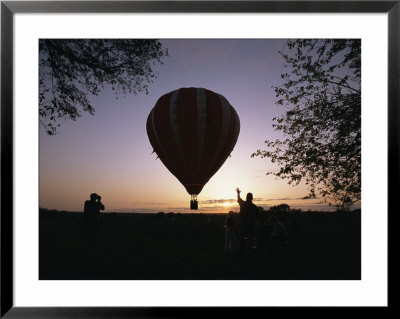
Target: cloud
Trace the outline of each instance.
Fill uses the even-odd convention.
[[[264,199],[264,201],[285,201],[302,200],[315,200],[320,198],[318,197],[310,197],[304,196],[306,197],[301,197],[293,198],[289,197],[281,198],[274,198]]]
[[[212,206],[204,207],[201,208],[207,211],[214,210],[224,210],[236,208],[240,207],[238,205],[236,206],[227,206],[216,205]]]
[[[106,213],[110,213],[114,212],[119,213],[153,213],[157,211],[156,209],[148,208],[134,208],[136,209],[130,208],[119,208],[115,209],[109,209],[104,212]]]
[[[238,203],[236,198],[234,199],[220,199],[206,200],[200,201],[200,204],[207,205],[217,204],[215,207],[221,207],[218,204],[223,204],[227,203],[234,204]],[[266,201],[262,198],[255,198],[254,197],[253,202],[259,202]]]
[[[319,199],[319,197],[314,196],[316,197],[303,196],[305,197],[295,198],[298,200],[304,200],[315,199]]]
[[[234,199],[217,199],[213,200],[207,200],[199,202],[202,204],[219,204],[230,203],[234,203],[238,200]]]
[[[264,199],[264,201],[283,201],[292,200],[296,200],[296,198],[291,198],[287,197],[285,198],[276,198]]]

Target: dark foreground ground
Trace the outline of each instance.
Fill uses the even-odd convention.
[[[251,279],[278,280],[361,280],[361,220],[360,213],[323,213],[307,212],[280,216],[290,234],[289,244],[280,249],[272,250],[268,243],[268,228],[265,215],[259,219],[257,233],[257,248],[246,257],[224,254],[224,223],[226,215],[192,214],[127,214],[103,213],[99,231],[93,234],[82,232],[82,213],[54,212],[41,212],[39,214],[39,279],[60,280],[64,279],[75,280],[162,280],[166,279],[179,280],[247,280]]]

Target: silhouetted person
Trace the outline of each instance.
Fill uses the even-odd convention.
[[[224,252],[227,253],[231,253],[236,250],[237,246],[236,232],[234,220],[234,216],[232,211],[230,211],[227,216],[226,218],[224,228],[225,226],[225,247]]]
[[[254,236],[255,221],[258,211],[258,207],[252,202],[253,198],[252,193],[248,193],[246,197],[246,201],[242,200],[240,196],[240,189],[236,188],[237,195],[237,199],[240,206],[240,214],[239,212],[240,220],[240,237],[239,244],[240,252],[246,255],[250,247],[252,247]]]
[[[101,201],[101,196],[97,195],[96,193],[92,193],[90,196],[90,200],[86,200],[84,204],[84,226],[85,230],[93,230],[97,229],[99,221],[100,214],[100,210],[104,210],[105,208],[102,202]]]

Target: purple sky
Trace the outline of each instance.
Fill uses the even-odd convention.
[[[277,51],[284,49],[285,40],[162,40],[164,47],[168,48],[169,56],[163,59],[164,64],[157,66],[159,76],[149,87],[149,94],[122,96],[117,100],[110,88],[91,98],[96,111],[94,116],[84,115],[75,122],[64,121],[57,136],[47,136],[40,127],[40,207],[62,210],[82,211],[84,202],[93,191],[101,195],[107,211],[122,211],[151,212],[163,211],[188,212],[190,196],[179,182],[154,155],[146,133],[146,119],[159,97],[164,94],[182,87],[202,87],[224,95],[238,113],[241,123],[240,135],[231,156],[206,185],[199,195],[199,212],[226,212],[237,209],[236,203],[231,201],[236,197],[235,188],[239,187],[245,193],[252,192],[259,206],[269,206],[286,203],[295,208],[308,209],[327,209],[327,205],[319,200],[300,200],[308,193],[304,186],[295,187],[264,173],[273,167],[267,159],[251,158],[252,153],[263,146],[266,139],[273,139],[281,136],[272,129],[272,119],[285,111],[283,107],[275,105],[275,94],[272,86],[281,84],[280,74],[285,71],[283,60]]]

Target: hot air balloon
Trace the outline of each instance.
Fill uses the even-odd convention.
[[[148,116],[146,127],[149,141],[158,157],[165,166],[181,183],[191,196],[191,209],[198,209],[197,196],[205,185],[224,163],[232,151],[237,141],[240,129],[240,120],[235,110],[224,96],[203,88],[181,88],[160,97]]]

